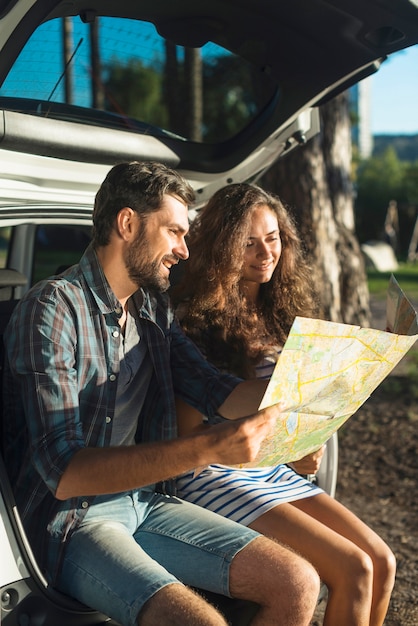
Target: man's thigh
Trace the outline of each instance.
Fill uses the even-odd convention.
[[[158,591],[169,584],[178,583],[178,579],[146,553],[122,524],[112,521],[93,522],[81,528],[74,533],[67,547],[60,575],[57,582],[57,588],[88,606],[112,618],[124,626],[132,626],[137,623],[137,616],[146,602]]]
[[[58,585],[61,590],[89,606],[111,617],[123,625],[134,625],[142,606],[158,591],[167,585],[179,582],[229,596],[229,569],[231,561],[237,553],[258,535],[254,530],[248,529],[196,506],[171,497],[155,495],[148,499],[146,504],[137,497],[121,498],[107,507],[102,504],[72,536],[66,551],[61,574]]]
[[[154,560],[162,565],[179,580],[185,584],[228,596],[230,595],[229,574],[230,565],[235,555],[259,535],[258,533],[197,506],[174,497],[157,496],[151,512],[138,529],[134,535],[137,542]]]

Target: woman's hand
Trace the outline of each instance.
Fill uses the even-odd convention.
[[[296,472],[304,475],[311,474],[316,474],[320,467],[323,456],[325,452],[326,446],[324,445],[318,450],[312,453],[307,455],[301,459],[297,461],[287,464]]]

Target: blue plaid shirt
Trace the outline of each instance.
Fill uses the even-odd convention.
[[[5,334],[6,353],[4,399],[5,442],[6,458],[18,507],[34,553],[49,579],[59,563],[61,551],[66,539],[82,520],[94,498],[88,497],[73,498],[63,503],[54,497],[58,483],[73,455],[85,446],[102,447],[110,445],[118,379],[121,305],[111,290],[93,249],[89,247],[78,264],[59,276],[35,285],[16,307]],[[138,419],[136,442],[142,442],[172,439],[177,435],[174,395],[178,395],[205,415],[213,416],[240,379],[221,373],[207,362],[196,347],[183,333],[175,320],[166,295],[143,293],[136,301],[153,366],[153,372],[147,396]]]

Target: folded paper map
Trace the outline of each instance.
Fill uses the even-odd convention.
[[[418,334],[418,318],[417,313],[412,305],[400,287],[393,274],[390,279],[389,287],[387,293],[387,300],[386,315],[387,319],[386,330],[403,335],[414,335]]]
[[[369,397],[374,390],[402,359],[418,338],[417,313],[393,277],[388,287],[387,327],[390,332],[308,318],[296,317],[259,409],[282,402],[283,410],[272,435],[265,439],[256,461],[246,466],[266,466],[295,461],[320,448],[329,438]]]

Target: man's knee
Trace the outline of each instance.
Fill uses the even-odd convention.
[[[140,612],[138,618],[138,625],[143,626],[161,626],[161,624],[168,626],[184,626],[185,623],[189,626],[227,626],[227,623],[221,614],[211,605],[195,592],[180,583],[165,586],[161,589],[148,600]]]
[[[251,543],[238,554],[232,563],[230,581],[232,595],[252,600],[260,604],[265,605],[276,603],[289,608],[299,606],[299,609],[308,611],[315,607],[320,589],[320,581],[318,573],[313,566],[302,557],[291,550],[265,537],[259,537]]]
[[[289,588],[285,591],[290,595],[287,597],[293,597],[296,606],[299,607],[301,612],[308,614],[315,610],[319,595],[321,583],[319,575],[316,569],[306,560],[298,556],[290,571]]]
[[[275,570],[280,572],[280,582],[284,590],[284,595],[288,597],[295,597],[299,595],[303,596],[303,602],[315,605],[320,591],[320,578],[318,572],[311,563],[288,547],[272,542],[276,545],[273,554],[272,566]]]

